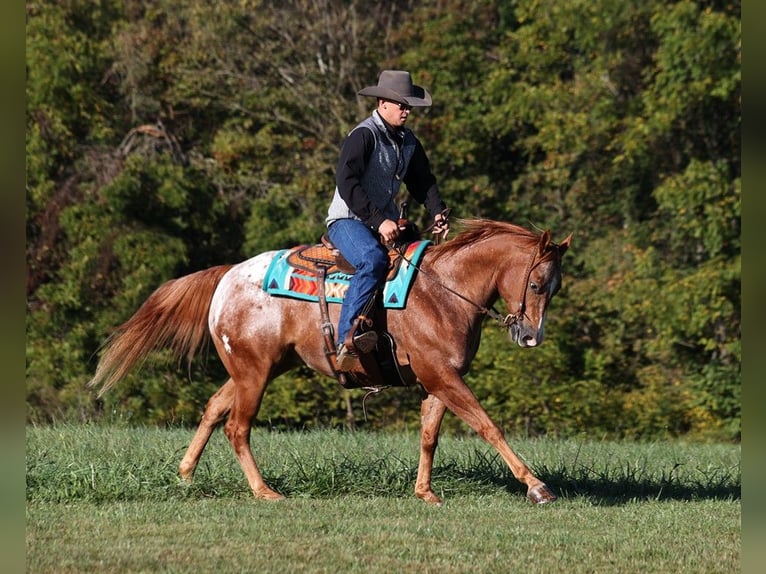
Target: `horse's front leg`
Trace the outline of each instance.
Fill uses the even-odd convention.
[[[191,482],[196,468],[209,439],[217,425],[222,422],[231,409],[235,394],[235,387],[233,382],[230,378],[208,401],[199,425],[195,434],[179,466],[179,472],[182,479],[186,482]]]
[[[416,496],[424,501],[438,505],[442,503],[442,499],[432,491],[431,482],[434,455],[438,444],[438,438],[442,421],[447,408],[445,404],[434,395],[429,394],[421,403],[421,428],[420,455],[415,490]]]
[[[556,494],[537,478],[511,448],[508,444],[501,429],[492,421],[473,393],[460,376],[454,371],[441,376],[436,382],[429,383],[422,381],[427,391],[439,397],[452,412],[465,422],[498,451],[501,456],[509,467],[515,478],[527,486],[527,497],[532,503],[541,504],[557,500]]]

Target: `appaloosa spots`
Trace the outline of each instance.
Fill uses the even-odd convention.
[[[228,335],[224,334],[221,339],[223,343],[224,347],[225,350],[227,354],[231,354],[232,353],[232,349],[230,344]]]

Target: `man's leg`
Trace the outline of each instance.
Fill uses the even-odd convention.
[[[373,232],[360,221],[348,219],[335,221],[328,229],[328,234],[332,242],[346,259],[355,267],[356,271],[352,277],[341,310],[336,337],[338,345],[342,344],[365,305],[377,287],[381,284],[388,272],[389,260],[387,252]]]

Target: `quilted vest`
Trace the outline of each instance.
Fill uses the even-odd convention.
[[[361,185],[371,202],[389,219],[397,221],[399,214],[395,200],[415,149],[415,138],[411,130],[405,128],[401,147],[395,142],[376,110],[372,115],[358,124],[354,129],[369,129],[374,136],[375,146],[361,180]],[[340,195],[336,186],[326,221],[328,226],[337,219],[360,219],[349,208]]]

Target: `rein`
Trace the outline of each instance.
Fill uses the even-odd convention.
[[[518,322],[524,313],[526,293],[530,275],[534,265],[536,250],[533,250],[525,270],[524,279],[518,310],[514,313],[510,313],[504,316],[496,310],[494,306],[488,308],[473,301],[457,291],[448,286],[432,274],[426,272],[418,265],[409,260],[404,254],[404,247],[400,245],[396,250],[399,256],[426,277],[441,287],[479,310],[481,314],[486,315],[497,321],[501,327],[508,329],[513,325]]]

